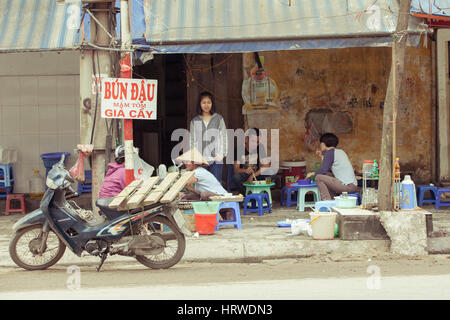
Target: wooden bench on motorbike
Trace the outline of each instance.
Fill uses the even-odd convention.
[[[110,209],[125,210],[134,209],[140,207],[151,205],[159,202],[163,204],[172,202],[195,173],[192,171],[188,171],[182,174],[175,172],[168,173],[166,177],[161,182],[159,176],[151,177],[145,181],[139,180],[134,180],[113,199],[109,205]]]

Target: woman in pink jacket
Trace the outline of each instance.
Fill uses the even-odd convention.
[[[110,198],[115,196],[121,192],[126,186],[125,163],[124,165],[125,159],[124,147],[122,146],[117,147],[115,151],[115,162],[109,163],[108,166],[108,170],[106,174],[99,193],[99,198]]]

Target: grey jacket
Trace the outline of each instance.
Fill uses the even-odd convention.
[[[206,127],[201,115],[198,115],[191,120],[190,125],[190,146],[191,148],[195,147],[205,158],[209,162],[213,161],[215,156],[218,155],[222,157],[225,157],[227,153],[227,135],[226,126],[223,117],[217,113],[213,113]]]

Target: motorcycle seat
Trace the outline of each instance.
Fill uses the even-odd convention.
[[[110,197],[112,198],[100,198],[96,200],[96,206],[104,213],[108,216],[110,215],[108,214],[118,215],[116,216],[121,215],[125,213],[128,213],[128,210],[123,210],[123,211],[110,208],[109,209],[109,204],[111,203],[114,198],[115,197]],[[140,212],[143,210],[142,207],[138,207],[140,208],[131,209],[129,213],[132,214]],[[153,205],[147,206],[144,207],[144,210],[147,210],[157,206],[161,204],[159,204],[158,203]]]

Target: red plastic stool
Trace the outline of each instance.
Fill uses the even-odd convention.
[[[20,213],[25,214],[26,212],[25,201],[24,194],[8,194],[6,200],[6,205],[5,216],[10,214],[11,213]],[[19,200],[20,204],[20,208],[11,208],[11,202],[14,200]]]

